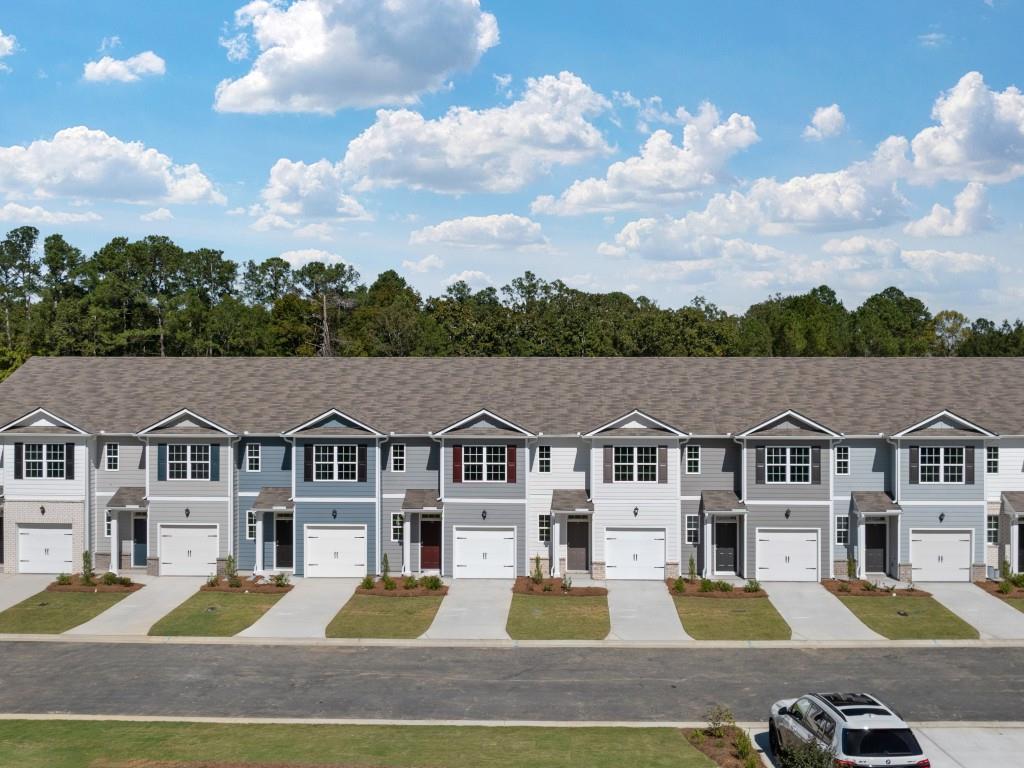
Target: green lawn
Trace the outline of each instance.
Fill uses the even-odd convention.
[[[133,768],[146,768],[148,760],[162,766],[191,761],[240,765],[251,763],[310,766],[320,764],[358,768],[521,768],[528,765],[549,768],[619,768],[625,764],[656,768],[714,768],[713,763],[690,746],[678,729],[588,728],[446,727],[420,726],[246,725],[59,721],[0,721],[0,753],[2,764],[24,768],[117,768],[131,760]]]
[[[610,633],[610,621],[606,596],[585,596],[579,597],[514,594],[508,616],[506,630],[512,639],[531,640],[602,640]]]
[[[425,632],[432,622],[442,600],[442,596],[391,597],[370,595],[353,595],[326,628],[326,637],[334,638],[416,638]]]
[[[696,640],[788,640],[791,636],[791,629],[767,598],[736,599],[672,595],[684,630]]]
[[[95,617],[127,596],[128,592],[53,592],[43,591],[0,613],[0,633],[57,634],[64,632]]]
[[[840,597],[841,601],[868,627],[887,638],[896,640],[911,639],[977,639],[979,635],[976,629],[955,615],[931,597]]]
[[[150,636],[232,636],[248,627],[261,617],[281,598],[282,594],[211,592],[198,592],[159,620],[149,631]]]
[[[1008,599],[1004,598],[1004,602],[1008,603],[1010,605],[1020,611],[1024,612],[1024,598],[1010,598]]]

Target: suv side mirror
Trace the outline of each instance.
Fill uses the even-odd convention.
[[[782,717],[791,714],[791,713],[788,707],[781,707],[778,711],[778,716]]]

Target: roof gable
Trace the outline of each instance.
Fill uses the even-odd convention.
[[[939,438],[951,436],[961,436],[994,437],[994,433],[948,410],[943,410],[894,434],[893,437],[934,437]]]
[[[304,435],[319,436],[329,436],[333,435],[344,436],[354,435],[373,436],[381,436],[383,433],[337,409],[333,408],[283,433],[288,436]]]
[[[85,431],[66,420],[42,408],[38,408],[1,427],[0,432],[9,432],[45,434],[69,434],[86,435]]]
[[[151,425],[139,431],[137,435],[160,435],[164,436],[177,435],[191,436],[208,435],[234,435],[230,430],[214,422],[199,415],[187,408],[184,408]]]
[[[637,409],[635,409],[586,433],[586,437],[616,436],[655,437],[663,437],[667,435],[680,436],[686,436],[686,433]]]
[[[739,437],[812,437],[816,436],[821,438],[840,437],[840,434],[825,426],[793,410],[787,410],[741,433]]]
[[[476,434],[485,435],[509,435],[532,436],[533,433],[517,424],[502,417],[486,409],[481,409],[475,413],[448,426],[436,433],[440,435],[471,435]]]

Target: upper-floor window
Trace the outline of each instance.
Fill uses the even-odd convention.
[[[23,472],[25,478],[50,478],[63,479],[65,475],[65,447],[64,443],[52,444],[36,444],[28,443],[24,445]]]
[[[836,475],[850,475],[850,455],[848,446],[837,446],[835,449],[835,471]]]
[[[463,449],[463,482],[506,482],[506,446],[480,445],[465,445]]]
[[[356,481],[358,476],[358,465],[357,446],[350,444],[344,445],[314,445],[314,481]]]
[[[687,444],[686,449],[686,474],[699,474],[701,467],[701,445]]]
[[[999,446],[988,446],[986,449],[986,472],[989,474],[995,474],[999,472]]]
[[[657,446],[615,446],[613,451],[614,465],[613,477],[615,482],[657,482]]]
[[[547,445],[542,445],[538,447],[538,472],[543,473],[551,473],[551,446]]]
[[[850,519],[848,515],[840,515],[836,517],[836,545],[849,545],[849,525]]]
[[[920,446],[919,467],[920,483],[964,483],[964,448],[959,446],[952,447],[930,446]]]
[[[106,443],[105,448],[105,469],[108,471],[118,471],[119,467],[119,443]]]
[[[811,472],[811,449],[806,446],[767,446],[766,451],[766,483],[778,483],[809,484]]]
[[[391,472],[405,472],[406,468],[406,445],[401,443],[392,444],[391,451]]]
[[[988,515],[986,522],[986,540],[988,544],[995,545],[999,543],[999,515]]]
[[[210,480],[211,448],[209,444],[172,444],[168,446],[167,467],[167,477],[172,480]]]
[[[261,444],[256,442],[246,444],[246,472],[261,472]]]

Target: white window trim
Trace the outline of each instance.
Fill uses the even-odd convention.
[[[119,443],[111,442],[105,443],[104,454],[104,471],[113,472],[119,471],[120,458]],[[110,467],[112,457],[114,460],[114,468]],[[111,448],[115,449],[111,457]]]
[[[699,516],[695,514],[686,514],[684,522],[685,543],[692,545],[699,545],[700,541],[700,531]],[[694,523],[691,528],[691,521]],[[691,532],[693,535],[691,540]]]
[[[391,542],[403,542],[404,532],[404,513],[391,513],[391,525],[390,538]]]
[[[259,523],[258,517],[255,511],[249,509],[246,513],[246,522],[245,537],[247,541],[254,541],[256,538],[256,527]],[[250,536],[250,530],[252,531]]]
[[[28,480],[67,479],[67,451],[64,443],[26,443],[23,448],[22,463],[22,478]],[[38,445],[41,449],[41,459],[31,461],[40,463],[42,473],[38,476],[29,476],[28,471],[28,447]],[[59,474],[50,474],[49,465],[51,461],[60,461],[61,469]],[[60,459],[50,458],[50,451],[58,449],[61,455]]]
[[[701,474],[702,455],[701,446],[698,444],[687,444],[685,454],[685,473],[688,475],[697,475]],[[696,471],[691,471],[690,466],[691,457],[690,454],[691,449],[696,449],[696,454],[695,458],[697,465]]]
[[[811,446],[765,446],[765,485],[808,485],[812,484],[813,466],[813,452]],[[770,480],[768,454],[772,449],[785,451],[785,472],[786,480]],[[803,466],[802,464],[794,465],[792,461],[792,451],[801,449],[807,450],[807,481],[797,481],[792,479],[792,470],[794,466]]]
[[[957,445],[943,445],[937,446],[931,445],[919,446],[918,464],[918,483],[924,485],[964,485],[966,481],[966,451],[965,446]],[[925,480],[923,476],[923,453],[925,449],[939,449],[939,464],[928,463],[929,467],[938,466],[938,480]],[[960,466],[960,481],[949,481],[945,480],[946,451],[950,449],[959,449],[961,453],[961,461],[958,465],[952,462],[949,466]]]
[[[654,484],[658,483],[658,446],[641,445],[631,446],[617,445],[612,448],[613,457],[612,470],[612,482],[620,484]],[[616,461],[616,449],[629,449],[632,453],[632,480],[617,480],[615,476],[615,467],[618,465],[625,465],[625,462],[620,462]],[[640,448],[647,449],[653,448],[654,452],[654,478],[641,480],[639,473],[639,468],[641,464],[646,467],[651,465],[650,462],[639,462]]]
[[[850,515],[836,515],[836,535],[834,544],[837,546],[849,546],[850,528]],[[846,520],[846,525],[845,529],[841,528],[839,522],[841,520]],[[846,541],[840,541],[840,534],[843,533],[846,535]]]
[[[506,483],[508,475],[507,471],[508,459],[508,446],[503,444],[474,445],[468,446],[463,444],[462,451],[462,483]],[[466,451],[468,447],[477,448],[482,448],[482,458],[480,462],[473,462],[474,465],[479,463],[481,467],[481,480],[468,479],[466,475],[468,464],[466,460]],[[502,467],[502,479],[488,480],[488,469],[490,465]],[[488,460],[488,452],[489,448],[502,449],[504,458],[501,462]]]
[[[392,445],[390,460],[390,472],[401,473],[406,472],[407,462],[407,452],[405,443],[396,443]],[[395,469],[395,450],[401,447],[401,469]]]
[[[246,444],[245,467],[245,472],[258,473],[262,471],[262,444],[258,442],[251,442]],[[252,467],[252,462],[255,458],[256,466],[255,470]],[[252,448],[255,448],[255,454],[253,454]]]
[[[165,468],[167,481],[181,482],[186,481],[207,482],[211,480],[212,472],[212,462],[213,450],[219,446],[204,443],[196,444],[185,444],[176,443],[168,445]],[[182,446],[186,448],[186,477],[171,477],[171,447]],[[193,463],[198,464],[205,464],[207,468],[207,477],[193,477]],[[205,461],[198,461],[193,458],[194,449],[203,447],[207,448],[207,457]],[[181,464],[181,461],[175,461],[174,464]]]
[[[848,476],[850,473],[850,451],[849,446],[835,446],[835,474],[838,476]],[[840,470],[840,465],[841,461],[845,466],[845,470]],[[844,455],[841,459],[840,455],[841,451]]]
[[[358,444],[343,443],[339,444],[317,444],[313,445],[314,459],[313,483],[331,482],[354,483],[358,482],[359,470],[359,451]],[[332,478],[317,478],[316,465],[327,463],[332,467]],[[340,461],[341,449],[347,447],[354,449],[355,457],[353,461]],[[354,478],[341,478],[341,466],[350,464],[355,467]],[[324,448],[330,451],[330,460],[326,462],[316,460],[317,448]]]
[[[986,474],[999,474],[1000,458],[999,446],[986,446]],[[991,469],[993,461],[994,461],[995,469]],[[994,451],[994,459],[990,453]]]
[[[538,513],[538,541],[542,543],[549,544],[551,541],[552,529],[550,513]],[[544,532],[546,528],[546,538]]]
[[[999,515],[986,515],[986,543],[990,546],[998,545],[999,541]],[[992,532],[995,534],[995,542],[989,540],[989,536]],[[995,522],[995,527],[990,526],[994,520]]]
[[[550,474],[552,470],[552,454],[550,445],[540,445],[538,448],[538,473]],[[546,469],[544,462],[547,462]]]
[[[111,538],[112,532],[112,515],[110,511],[105,511],[104,534],[105,538]]]

